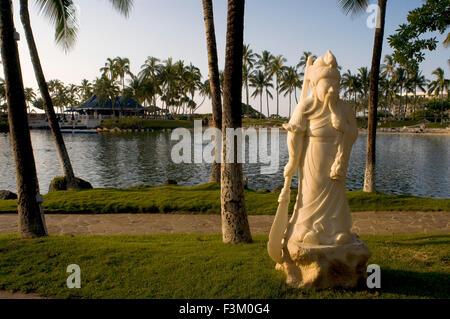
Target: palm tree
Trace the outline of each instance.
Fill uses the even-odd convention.
[[[398,99],[399,97],[398,113],[397,111],[399,118],[402,114],[404,116],[405,113],[403,109],[403,103],[402,105],[403,99],[402,100],[404,88],[406,87],[407,77],[406,71],[407,70],[402,67],[398,67],[395,71],[394,76],[394,87],[399,90]]]
[[[190,95],[188,98],[188,105],[190,108],[191,118],[193,115],[194,111],[198,108],[197,104],[194,100],[195,93],[199,89],[202,84],[202,76],[199,68],[190,63],[190,65],[186,67],[185,72],[184,70],[182,78],[183,84],[183,94],[189,93]]]
[[[108,76],[109,74],[109,78],[111,81],[115,81],[117,79],[118,75],[117,65],[115,60],[111,58],[107,58],[107,61],[104,66],[100,70],[101,73],[102,71],[102,76]]]
[[[392,106],[394,89],[391,86],[393,85],[394,81],[393,79],[395,74],[396,67],[396,63],[392,55],[386,55],[384,59],[384,63],[381,67],[381,76],[387,77],[386,78],[387,83],[386,90],[386,94],[387,102],[388,106],[392,113],[391,106]]]
[[[127,58],[116,57],[114,61],[115,65],[115,69],[117,73],[120,78],[122,86],[122,93],[125,88],[125,81],[126,75],[130,73],[130,60]]]
[[[446,90],[448,95],[450,80],[445,78],[444,71],[441,67],[436,69],[431,73],[437,78],[429,84],[429,95],[434,94],[441,97],[441,124],[443,124],[443,118],[444,110],[443,112],[444,97],[444,93]]]
[[[298,64],[297,63],[297,67],[298,69],[302,69],[304,70],[306,66],[308,60],[311,55],[315,60],[317,57],[317,56],[312,54],[312,53],[308,51],[304,51],[302,54],[302,55]]]
[[[413,110],[412,115],[413,113],[413,119],[415,119],[416,108],[417,104],[417,89],[419,89],[423,92],[427,92],[426,91],[425,87],[428,85],[428,81],[422,73],[421,71],[417,70],[411,75],[411,86],[414,93],[414,97]]]
[[[145,80],[141,79],[140,77],[136,76],[130,72],[130,78],[128,81],[128,85],[123,91],[123,95],[125,99],[134,98],[137,102],[141,104],[145,104],[146,98],[146,94],[144,86]]]
[[[77,85],[73,84],[68,84],[70,85],[66,86],[65,90],[67,94],[67,104],[71,107],[73,108],[75,106],[79,103],[78,97],[79,93],[79,88]]]
[[[161,79],[162,89],[162,94],[161,100],[165,102],[166,114],[168,114],[170,107],[175,104],[177,84],[178,78],[178,74],[180,69],[180,65],[176,66],[173,62],[173,60],[170,56],[167,60],[163,61],[164,65],[161,68],[159,75]]]
[[[203,0],[204,21],[205,21],[207,47],[209,72],[209,79],[210,93],[212,105],[212,115],[213,127],[220,130],[222,129],[222,109],[221,90],[220,77],[218,63],[218,58],[215,31],[212,0]],[[210,182],[214,182],[219,183],[221,179],[221,166],[218,161],[214,160],[210,178]],[[214,154],[220,151],[215,148],[214,149]],[[220,137],[215,136],[215,142]],[[219,145],[216,142],[215,146]]]
[[[369,72],[367,67],[362,67],[358,69],[358,81],[360,85],[360,91],[362,96],[361,96],[363,104],[363,115],[365,118],[366,114],[366,106],[368,101],[367,100],[368,95],[370,86],[370,72]]]
[[[24,90],[14,23],[12,7],[12,2],[8,0],[4,1],[0,1],[0,39],[1,51],[5,80],[10,135],[15,162],[18,194],[18,218],[19,216],[18,230],[21,237],[26,238],[47,236],[47,232],[43,213],[40,203],[39,187],[36,170],[28,123]]]
[[[281,85],[281,92],[285,92],[284,96],[289,95],[289,118],[291,117],[292,111],[291,113],[292,97],[292,93],[297,89],[298,85],[299,77],[297,71],[295,67],[287,67],[283,73]]]
[[[375,32],[374,41],[373,54],[370,75],[370,84],[368,122],[367,147],[366,170],[365,174],[364,189],[365,192],[376,192],[376,177],[375,173],[376,165],[376,140],[377,118],[378,99],[379,81],[383,42],[385,25],[386,9],[387,0],[378,0],[378,19]],[[338,2],[346,14],[353,13],[358,13],[365,12],[368,6],[368,0],[338,0]]]
[[[271,73],[275,75],[276,79],[276,86],[277,106],[277,119],[279,116],[279,94],[280,86],[279,88],[281,78],[284,70],[285,68],[284,64],[287,60],[282,55],[278,55],[272,59],[270,67],[271,69]]]
[[[27,110],[29,114],[31,108],[30,103],[31,105],[36,98],[36,94],[35,94],[33,89],[31,88],[25,88],[24,92],[25,96],[25,100],[27,105]]]
[[[36,78],[44,103],[49,124],[55,143],[58,156],[64,176],[66,180],[68,189],[77,189],[78,185],[62,135],[50,96],[38,53],[32,30],[31,25],[28,7],[28,0],[20,0],[20,12],[21,20],[25,33]],[[62,45],[64,50],[68,50],[75,42],[77,35],[76,11],[72,0],[61,1],[59,0],[37,0],[40,11],[46,15],[55,27],[55,40],[58,45]],[[111,4],[122,13],[127,16],[132,6],[132,0],[110,0]]]
[[[242,82],[244,14],[245,0],[228,0],[228,8],[226,46],[226,54],[224,84],[223,101],[223,131],[227,132],[227,128],[236,129],[242,128]],[[245,203],[242,173],[242,164],[237,162],[237,157],[238,153],[236,140],[229,141],[234,145],[234,154],[228,154],[227,141],[227,134],[223,134],[223,157],[221,175],[221,204],[222,226],[223,242],[228,243],[252,242],[252,237],[250,231]],[[228,158],[233,158],[232,164],[226,160]]]
[[[362,87],[359,77],[356,75],[352,74],[350,70],[346,70],[348,71],[342,75],[341,85],[344,89],[344,93],[347,98],[351,99],[353,95],[353,101],[355,113],[356,113],[357,105],[357,99],[358,95],[361,91],[361,87]]]
[[[249,80],[253,72],[253,69],[256,62],[256,55],[251,48],[249,44],[245,45],[244,44],[243,57],[243,82],[245,86],[246,92],[246,112],[248,118],[250,113],[249,96]]]
[[[270,90],[272,88],[273,88],[272,78],[272,74],[270,71],[267,73],[265,73],[266,80],[265,83],[266,103],[267,101],[266,107],[267,105],[267,117],[270,118],[269,99],[273,99],[273,95]]]
[[[271,71],[271,64],[274,57],[269,51],[265,50],[260,54],[262,55],[256,54],[256,56],[258,59],[257,63],[258,67],[263,69],[265,76],[270,80],[266,82],[271,84],[269,86],[273,88],[272,80],[273,74]],[[270,94],[269,88],[266,88],[266,93],[267,107],[268,117],[270,117],[269,104],[269,94],[272,99],[273,97],[271,93]]]
[[[112,104],[112,108],[114,109],[114,105],[116,100],[120,93],[120,88],[116,81],[112,81],[106,76],[104,75],[96,79],[94,86],[94,93],[97,97],[100,103],[104,104],[110,100]]]
[[[304,76],[304,72],[299,72],[301,73],[297,73],[297,77],[295,83],[294,95],[296,103],[298,103],[297,93],[297,89],[301,90],[303,86],[303,80],[302,80]]]
[[[87,79],[83,79],[79,87],[80,96],[82,100],[86,100],[90,98],[91,97],[93,93],[93,89],[92,85]]]
[[[142,79],[146,79],[150,81],[154,84],[153,86],[154,92],[153,99],[151,102],[155,107],[157,103],[157,98],[158,94],[161,94],[161,90],[159,90],[159,85],[157,85],[159,81],[160,80],[158,76],[161,70],[162,65],[159,63],[160,61],[159,59],[155,57],[149,56],[141,67],[141,71],[138,76]]]
[[[254,88],[255,88],[255,90],[252,95],[252,97],[257,97],[259,94],[260,100],[260,111],[259,118],[262,119],[263,112],[262,111],[262,107],[263,103],[262,101],[265,85],[266,87],[266,77],[263,71],[259,70],[252,74],[252,75],[250,79],[250,86]]]

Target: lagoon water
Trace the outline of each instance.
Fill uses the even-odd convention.
[[[171,158],[172,148],[178,141],[171,141],[171,134],[166,132],[156,133],[143,133],[99,135],[70,134],[64,136],[76,175],[91,182],[94,187],[124,187],[142,185],[163,185],[168,179],[175,180],[181,185],[189,186],[208,182],[211,164],[175,164]],[[450,198],[450,136],[398,135],[378,135],[377,140],[377,190],[384,193],[395,194],[410,194],[418,196],[440,198]],[[31,131],[32,139],[41,192],[46,194],[51,179],[61,174],[52,138],[48,131]],[[267,175],[261,174],[261,167],[268,164],[244,164],[244,176],[248,178],[250,189],[272,189],[283,183],[283,170],[288,158],[285,132],[279,135],[280,160],[275,174]],[[15,170],[9,135],[0,133],[0,189],[16,191]],[[353,190],[363,189],[366,143],[366,136],[361,135],[353,148],[348,175],[347,188]],[[257,152],[253,148],[249,152]]]

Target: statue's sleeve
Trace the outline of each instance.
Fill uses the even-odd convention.
[[[348,103],[342,102],[341,106],[340,106],[343,110],[344,119],[346,123],[346,128],[344,132],[340,134],[338,146],[338,150],[335,161],[332,167],[330,178],[337,180],[346,180],[347,171],[350,159],[351,151],[354,144],[358,136],[358,130],[356,118],[352,107]]]
[[[294,176],[301,165],[301,156],[303,151],[304,139],[304,134],[307,128],[306,117],[303,111],[305,107],[303,103],[299,103],[295,110],[293,115],[288,123],[282,126],[288,131],[287,140],[287,144],[289,155],[289,160],[285,168],[284,173],[284,177],[287,178]]]
[[[293,115],[288,123],[283,125],[283,126],[288,132],[295,133],[303,133],[306,131],[307,125],[306,121],[306,117],[304,114],[305,107],[306,103],[301,101],[297,106],[294,111]]]

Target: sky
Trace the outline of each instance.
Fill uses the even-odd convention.
[[[53,28],[46,17],[42,16],[32,0],[30,0],[31,21],[44,72],[47,80],[58,79],[67,84],[71,83],[78,84],[85,78],[92,81],[100,75],[100,70],[108,57],[128,57],[131,62],[131,72],[138,73],[147,56],[155,56],[162,61],[170,57],[176,60],[183,60],[187,65],[191,62],[200,68],[204,79],[208,78],[208,66],[202,0],[135,0],[133,9],[129,18],[125,18],[115,11],[107,0],[74,0],[78,7],[80,31],[75,47],[67,53],[55,45]],[[374,29],[370,29],[366,24],[370,13],[365,13],[355,17],[347,16],[338,8],[336,0],[246,0],[244,40],[257,54],[266,49],[275,55],[282,55],[288,60],[286,65],[296,65],[303,51],[310,51],[319,56],[324,55],[329,48],[333,52],[344,72],[348,69],[355,73],[359,67],[370,67],[372,56]],[[422,5],[423,0],[388,0],[385,38],[395,32],[399,25],[405,22],[409,11]],[[18,0],[13,0],[14,5],[16,30],[22,35],[19,47],[25,87],[37,88],[23,30],[20,23]],[[213,0],[220,70],[224,68],[227,4],[227,0]],[[447,62],[450,50],[439,45],[438,50],[426,54],[426,60],[420,65],[426,78],[432,78],[431,72],[440,66],[448,75],[450,71]],[[288,115],[288,101],[285,97],[280,102],[280,115]],[[211,113],[211,103],[206,101],[197,112],[202,113]],[[383,56],[392,52],[385,39],[383,52]],[[276,113],[276,103],[274,99],[270,104],[271,114]],[[252,99],[250,104],[259,110],[259,101]],[[441,41],[445,35],[434,34]],[[199,104],[203,100],[197,96],[196,100]]]

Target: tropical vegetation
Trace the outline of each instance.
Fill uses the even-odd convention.
[[[44,195],[44,201],[43,206],[46,212],[52,214],[64,213],[71,214],[101,214],[128,213],[195,214],[220,214],[220,183],[209,183],[190,187],[170,185],[166,186],[140,186],[121,189],[97,189],[77,191],[64,191],[54,192]],[[347,196],[351,210],[355,212],[372,211],[450,211],[450,199],[440,199],[424,198],[408,195],[389,195],[378,193],[365,193],[361,191],[348,191]],[[245,189],[244,193],[246,201],[247,213],[251,215],[273,215],[277,210],[279,191]],[[17,200],[12,200],[0,201],[0,213],[15,213],[17,209]],[[292,211],[297,191],[293,189],[290,211]]]

